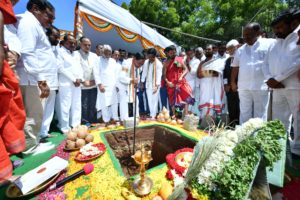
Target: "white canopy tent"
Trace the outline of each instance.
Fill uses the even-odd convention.
[[[129,52],[141,52],[144,48],[155,47],[163,55],[163,49],[171,45],[175,45],[174,43],[160,34],[155,30],[146,25],[141,22],[128,11],[108,0],[78,0],[76,8],[75,27],[75,33],[77,38],[78,38],[84,35],[92,40],[92,49],[94,49],[97,44],[107,44],[111,45],[113,49],[123,49]]]

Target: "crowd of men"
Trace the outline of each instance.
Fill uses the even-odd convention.
[[[209,117],[218,120],[228,111],[231,126],[241,124],[253,117],[266,119],[268,104],[272,105],[272,118],[281,120],[288,130],[292,123],[294,131],[291,142],[291,151],[296,156],[300,156],[300,78],[299,11],[289,10],[274,19],[271,25],[277,39],[263,38],[261,26],[257,23],[250,23],[244,28],[243,37],[245,44],[238,40],[233,39],[227,43],[209,44],[204,48],[187,49],[178,56],[175,45],[165,48],[166,59],[161,59],[154,47],[130,57],[124,50],[114,50],[107,44],[96,46],[95,53],[91,52],[91,39],[83,37],[77,42],[73,35],[66,34],[61,42],[59,30],[52,25],[55,15],[55,8],[46,0],[28,0],[27,11],[16,19],[11,9],[10,1],[14,4],[18,1],[0,0],[4,2],[1,11],[4,17],[4,36],[5,52],[0,64],[2,72],[0,86],[1,104],[0,115],[0,181],[12,175],[12,165],[9,159],[9,155],[21,152],[25,154],[32,153],[39,144],[51,136],[48,132],[55,113],[57,117],[59,130],[63,133],[68,133],[72,128],[82,124],[98,123],[100,119],[107,124],[126,120],[136,112],[136,116],[142,115],[154,120],[163,107],[168,107],[173,118],[178,110],[183,110],[183,117],[188,114],[194,114],[200,117],[200,123]],[[272,92],[272,101],[269,99]]]

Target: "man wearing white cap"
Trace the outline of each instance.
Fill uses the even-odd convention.
[[[103,49],[104,51],[102,56],[99,61],[99,66],[93,68],[94,77],[98,88],[97,99],[96,105],[97,111],[102,111],[102,117],[104,122],[105,122],[107,126],[111,119],[118,120],[118,108],[117,87],[116,89],[117,81],[116,74],[119,70],[115,59],[111,58],[112,52],[112,48],[108,45],[103,45]]]
[[[239,101],[238,92],[236,91],[232,91],[231,86],[230,88],[231,76],[231,65],[233,61],[235,53],[239,45],[239,43],[237,40],[233,39],[234,40],[231,40],[227,43],[226,48],[228,52],[230,57],[226,60],[225,64],[225,68],[223,74],[224,89],[226,93],[228,109],[230,124],[230,125],[235,126],[233,125],[239,124],[239,112],[240,114],[239,107]]]

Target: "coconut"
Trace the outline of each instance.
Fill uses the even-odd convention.
[[[94,138],[94,136],[90,134],[88,134],[85,139],[86,143],[88,143],[93,142]]]
[[[167,120],[171,117],[170,116],[169,113],[165,113],[164,115],[164,119]]]
[[[168,113],[168,110],[164,107],[163,106],[162,113],[164,114]]]
[[[174,125],[178,124],[177,123],[176,120],[171,120],[171,124]]]
[[[163,113],[159,113],[158,118],[164,118],[164,114]]]
[[[78,133],[78,126],[77,126],[73,128],[72,131],[73,132]]]
[[[74,149],[76,144],[75,143],[74,141],[68,140],[67,140],[66,144],[66,148],[69,149]]]
[[[83,139],[77,139],[76,142],[76,147],[79,148],[80,148],[86,144],[85,140]]]
[[[180,119],[178,119],[177,122],[178,124],[182,124],[184,122]]]
[[[82,131],[78,131],[77,136],[77,137],[81,139],[86,139],[84,138],[88,135],[87,134],[86,132],[81,130]]]
[[[73,132],[74,131],[70,131],[67,135],[67,139],[72,141],[76,141],[77,137],[77,133]]]
[[[153,197],[152,196],[152,200],[163,200],[161,196],[157,195]]]
[[[78,131],[81,132],[87,132],[88,131],[88,127],[85,125],[79,125],[78,127]]]

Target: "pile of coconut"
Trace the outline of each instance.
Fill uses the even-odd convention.
[[[180,119],[172,119],[170,115],[168,110],[164,107],[163,107],[162,111],[158,114],[157,119],[158,122],[164,123],[168,123],[174,125],[181,124],[184,122]]]
[[[93,142],[94,138],[93,135],[89,134],[88,131],[88,127],[84,125],[79,125],[71,130],[67,133],[66,148],[69,149],[75,149],[80,148],[85,145],[91,142]]]

